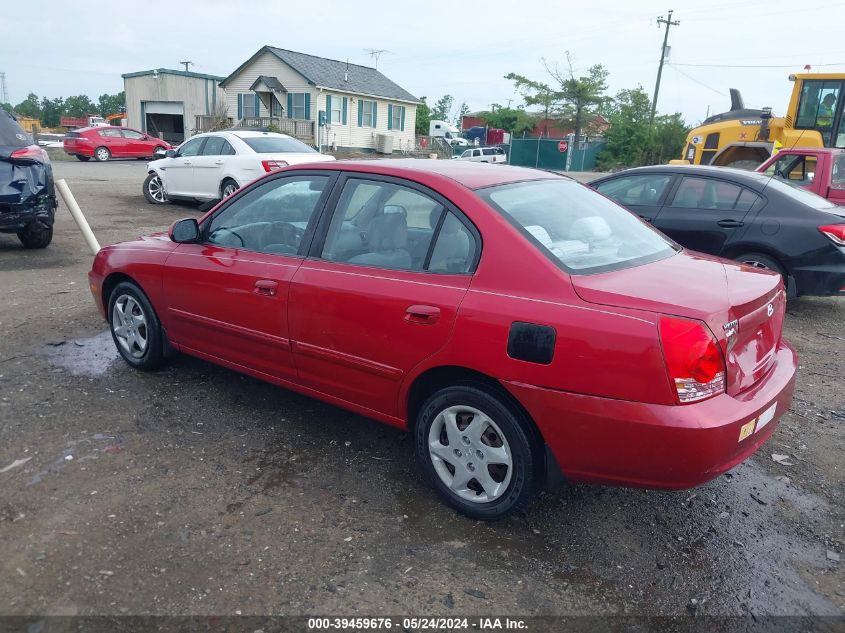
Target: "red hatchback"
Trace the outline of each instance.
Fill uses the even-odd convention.
[[[127,127],[117,126],[95,126],[75,130],[66,133],[63,142],[64,151],[82,161],[87,161],[93,158],[98,161],[106,161],[112,158],[141,158],[150,159],[154,158],[157,151],[163,152],[172,148],[170,144],[163,140]]]
[[[169,231],[101,249],[89,274],[91,291],[125,361],[139,369],[156,369],[173,349],[185,352],[413,432],[421,468],[446,501],[469,516],[485,519],[500,517],[526,501],[548,478],[669,489],[688,488],[710,480],[748,457],[769,437],[791,401],[797,364],[794,351],[781,337],[786,299],[780,276],[732,262],[688,252],[603,196],[569,179],[539,171],[455,161],[393,160],[303,165],[276,171],[225,199],[202,218],[178,220]]]

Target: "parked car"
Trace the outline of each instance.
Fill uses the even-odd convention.
[[[63,143],[64,151],[82,161],[87,161],[93,158],[98,161],[106,161],[112,158],[153,158],[157,152],[171,149],[171,144],[161,139],[127,127],[104,125],[97,125],[92,127],[82,128],[66,133]]]
[[[166,157],[149,163],[148,175],[143,184],[143,192],[149,203],[162,204],[172,199],[216,200],[231,194],[260,176],[290,165],[334,161],[334,156],[320,153],[304,143],[287,135],[268,132],[239,130],[199,134],[190,138],[176,150],[168,151]]]
[[[481,148],[474,148],[466,150],[459,156],[452,157],[455,159],[476,162],[484,162],[498,164],[505,164],[507,161],[507,156],[503,149],[498,147],[485,147]]]
[[[497,519],[523,504],[547,481],[563,472],[567,480],[672,489],[692,487],[718,476],[752,454],[771,434],[792,400],[797,356],[782,336],[785,301],[782,279],[773,273],[686,251],[608,199],[570,179],[547,172],[506,166],[495,169],[466,162],[399,159],[311,164],[277,170],[222,201],[200,219],[179,219],[169,231],[102,248],[88,277],[93,296],[126,363],[144,371],[160,366],[171,349],[182,351],[413,432],[421,469],[444,500],[470,517]]]
[[[784,276],[789,295],[845,295],[845,209],[802,189],[759,173],[736,169],[705,166],[668,165],[631,169],[593,181],[589,185],[628,208],[686,248],[739,261],[759,268],[773,270]]]
[[[781,150],[760,166],[756,171],[779,178],[828,199],[834,204],[845,205],[845,150],[826,148],[793,148]]]
[[[15,233],[25,248],[45,248],[52,240],[55,209],[57,205],[51,162],[45,150],[39,147],[8,112],[0,108],[0,233]]]

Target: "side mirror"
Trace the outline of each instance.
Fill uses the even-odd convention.
[[[200,237],[200,231],[196,219],[192,218],[185,218],[175,221],[171,226],[168,233],[171,240],[177,243],[195,243],[199,241]]]
[[[154,151],[153,157],[159,159],[164,158],[166,154],[166,150],[164,150],[161,148],[156,148]]]
[[[177,155],[177,151],[173,149],[170,149],[165,151],[164,155],[168,158],[175,158]]]

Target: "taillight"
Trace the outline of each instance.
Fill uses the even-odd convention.
[[[839,246],[845,246],[845,224],[837,224],[835,225],[820,226],[818,230],[832,241]]]
[[[11,153],[10,157],[14,159],[35,160],[42,162],[49,162],[49,157],[46,151],[37,145],[31,145],[24,148],[22,148]]]
[[[281,169],[288,166],[287,162],[280,160],[265,160],[261,162],[265,172],[269,172]]]
[[[659,319],[659,331],[665,360],[670,379],[676,390],[678,402],[683,404],[703,400],[725,391],[725,362],[717,341],[705,324],[696,320],[664,316]]]

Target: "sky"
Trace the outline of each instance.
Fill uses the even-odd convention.
[[[811,64],[812,71],[845,73],[845,40],[840,36],[845,20],[845,1],[818,0],[806,4],[793,0],[743,1],[735,0],[596,0],[589,2],[534,0],[526,4],[507,0],[420,1],[326,0],[293,3],[269,0],[251,5],[220,1],[174,0],[84,7],[78,3],[31,0],[4,5],[0,22],[0,72],[5,72],[10,103],[17,104],[30,92],[50,97],[86,94],[93,98],[123,90],[121,74],[155,68],[181,68],[179,61],[193,60],[192,71],[226,76],[265,44],[370,66],[376,65],[366,49],[386,50],[378,58],[378,69],[416,96],[426,96],[430,105],[443,94],[452,94],[457,108],[464,101],[472,111],[489,109],[491,103],[520,105],[521,99],[505,76],[510,71],[543,81],[549,80],[542,62],[565,63],[565,51],[571,52],[576,74],[597,63],[608,69],[609,94],[639,85],[653,93],[663,34],[656,20],[671,8],[680,24],[670,28],[670,58],[660,87],[658,112],[681,112],[690,125],[730,107],[728,88],[740,88],[747,107],[771,106],[777,115],[785,110],[792,86],[787,77]]]

